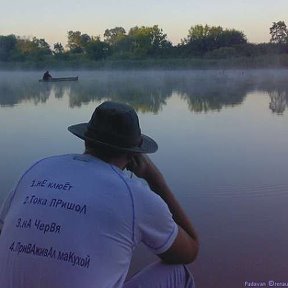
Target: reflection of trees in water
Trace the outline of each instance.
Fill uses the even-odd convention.
[[[183,83],[177,89],[177,93],[179,93],[182,98],[186,100],[190,111],[197,112],[207,112],[211,110],[219,111],[225,106],[232,106],[241,104],[248,92],[252,89],[251,84],[244,79],[223,77],[224,76],[216,75],[216,77],[210,77],[202,79],[196,79],[188,81],[188,80]]]
[[[275,90],[275,91],[268,92],[271,100],[269,104],[269,107],[273,113],[282,114],[288,106],[288,91],[280,91]]]
[[[147,112],[151,112],[156,113],[161,110],[163,105],[166,105],[165,99],[171,96],[171,92],[167,91],[164,91],[160,89],[154,89],[148,85],[144,87],[134,86],[126,87],[122,85],[115,91],[115,88],[109,91],[107,91],[106,98],[110,99],[114,101],[119,101],[127,103],[134,107],[137,111],[141,111],[143,113]]]
[[[287,73],[283,72],[285,73],[281,73],[282,77],[276,75],[276,76],[272,77],[267,81],[263,81],[261,86],[257,88],[269,94],[270,100],[269,107],[272,112],[272,113],[281,114],[285,111],[288,106],[288,88]]]
[[[71,91],[70,98],[70,106],[72,107],[79,106],[84,103],[87,103],[91,101],[100,101],[106,99],[128,103],[133,106],[136,110],[144,112],[151,112],[156,113],[160,110],[162,106],[166,104],[166,99],[172,95],[172,88],[164,84],[163,81],[152,77],[141,77],[131,74],[124,73],[126,74],[115,78],[110,78],[100,79],[93,81],[81,83]]]
[[[36,81],[32,82],[19,81],[12,84],[6,80],[0,82],[0,106],[13,106],[19,103],[23,102],[32,101],[36,105],[42,103],[46,103],[49,98],[53,95],[56,98],[62,98],[65,93],[69,95],[69,86],[65,85],[66,84],[59,83],[59,85],[55,85],[54,83],[40,83]]]
[[[161,110],[166,103],[167,99],[174,93],[186,100],[191,111],[204,112],[210,110],[220,110],[225,105],[233,105],[240,104],[243,100],[247,92],[247,83],[237,81],[233,82],[221,73],[204,71],[196,72],[179,71],[181,72],[138,72],[134,73],[129,72],[105,74],[107,76],[99,75],[93,79],[81,79],[77,85],[70,86],[69,103],[70,107],[78,107],[91,101],[100,101],[108,99],[128,103],[133,106],[136,110],[143,112],[151,112],[156,113]]]
[[[27,83],[18,82],[12,84],[9,82],[1,82],[0,85],[0,105],[3,106],[12,106],[22,102],[29,101],[33,101],[36,106],[39,103],[45,103],[49,97],[50,93],[50,89],[46,90],[42,90],[34,89],[36,88],[32,85],[28,85]]]
[[[256,90],[265,91],[269,93],[271,99],[270,108],[273,112],[282,113],[287,106],[288,85],[286,85],[286,81],[279,81],[275,78],[271,79],[271,75],[264,75],[250,72],[232,71],[202,71],[179,71],[173,72],[149,71],[139,72],[94,72],[83,74],[78,82],[39,83],[37,80],[29,81],[19,80],[12,85],[8,80],[4,81],[0,79],[0,105],[11,106],[21,102],[32,101],[36,105],[39,103],[45,103],[51,96],[59,99],[63,97],[69,97],[69,103],[70,107],[78,107],[86,103],[93,101],[102,101],[108,99],[128,103],[133,106],[136,110],[143,112],[151,112],[156,113],[161,110],[163,106],[171,95],[176,94],[186,101],[190,110],[194,112],[220,111],[224,106],[232,106],[241,104],[248,92]]]

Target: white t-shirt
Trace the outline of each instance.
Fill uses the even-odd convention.
[[[38,162],[23,175],[16,187],[10,194],[3,206],[0,216],[0,222],[4,223],[0,239],[0,287],[11,288],[52,288],[69,288],[122,287],[127,273],[134,248],[141,242],[148,246],[154,253],[159,254],[165,252],[173,243],[178,233],[178,229],[166,204],[159,196],[152,192],[148,186],[135,177],[129,178],[127,174],[118,168],[89,155],[71,155],[71,154],[46,158]]]

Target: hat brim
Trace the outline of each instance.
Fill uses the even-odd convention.
[[[84,140],[88,140],[91,141],[96,144],[103,146],[108,147],[116,151],[130,152],[141,153],[153,153],[157,151],[158,150],[158,146],[156,142],[151,138],[147,135],[141,134],[142,140],[143,140],[140,146],[129,147],[129,148],[113,145],[100,141],[96,139],[92,139],[88,137],[84,136],[87,130],[88,123],[81,123],[79,124],[73,125],[68,127],[68,129],[71,133],[80,138]]]

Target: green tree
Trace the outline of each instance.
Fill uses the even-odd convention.
[[[104,42],[110,45],[110,51],[114,56],[115,57],[126,58],[129,54],[130,46],[130,42],[126,33],[125,29],[122,27],[117,27],[110,29],[106,29],[104,35]]]
[[[211,51],[224,47],[231,47],[247,43],[246,36],[242,32],[232,29],[224,29],[220,26],[196,25],[190,28],[188,32],[188,36],[182,42],[182,47],[184,46],[187,54],[203,55]]]
[[[231,47],[239,45],[242,45],[247,43],[247,39],[243,32],[235,30],[236,29],[224,29],[219,38],[220,49],[220,47]]]
[[[159,28],[158,25],[154,25],[151,30],[151,36],[152,52],[153,54],[157,54],[159,52],[164,49],[168,49],[172,47],[172,43],[171,42],[167,40],[167,34],[164,34],[162,29]]]
[[[188,36],[183,41],[182,39],[182,44],[185,46],[186,50],[189,54],[191,53],[197,55],[202,55],[209,51],[210,51],[217,48],[217,44],[216,42],[223,30],[223,28],[219,26],[218,27],[214,26],[211,27],[207,25],[203,26],[204,25],[195,25],[190,28],[188,32]]]
[[[100,40],[100,37],[92,37],[91,41],[87,44],[86,48],[86,52],[88,57],[94,60],[99,60],[104,59],[111,54],[111,49],[109,44]]]
[[[130,28],[128,35],[130,47],[130,49],[129,49],[131,53],[138,57],[142,57],[146,55],[151,47],[150,33],[150,29],[147,27],[142,26],[142,27],[135,26],[135,27]]]
[[[17,44],[16,46],[19,53],[22,58],[22,59],[29,58],[29,59],[39,61],[43,59],[44,57],[52,54],[49,44],[43,39],[39,39],[35,37],[34,36],[32,40],[25,38],[17,38]]]
[[[161,50],[169,48],[173,45],[166,39],[167,35],[162,32],[164,31],[157,26],[159,25],[155,25],[152,27],[146,27],[144,26],[140,27],[136,26],[130,29],[128,35],[130,47],[130,51],[131,51],[133,55],[140,57],[147,56],[152,56],[160,53]]]
[[[79,31],[68,31],[68,41],[67,46],[70,50],[73,54],[73,52],[77,53],[81,53],[82,52],[81,45],[81,32]]]
[[[58,43],[55,43],[53,47],[54,47],[54,54],[62,54],[64,53],[64,49],[61,43],[57,42]]]
[[[68,43],[67,45],[70,50],[71,53],[85,53],[86,47],[91,40],[91,38],[89,35],[85,34],[83,34],[79,31],[68,31]]]
[[[32,41],[36,50],[40,51],[44,54],[49,55],[52,53],[50,49],[50,47],[48,43],[43,38],[39,39],[35,37],[33,37]]]
[[[118,42],[122,40],[126,36],[126,32],[124,28],[122,27],[117,27],[110,29],[106,29],[104,33],[104,41],[110,45],[112,46],[116,46]]]
[[[13,55],[16,51],[16,48],[17,40],[15,35],[9,35],[7,36],[0,36],[0,61],[9,61]]]
[[[276,22],[273,22],[273,24],[270,28],[270,33],[271,37],[270,42],[273,43],[280,44],[284,44],[288,43],[288,31],[286,25],[284,21],[280,21]]]
[[[208,37],[210,28],[208,25],[202,26],[204,25],[194,25],[196,26],[191,26],[188,32],[188,37],[183,40],[184,44],[186,44],[190,42],[198,40],[202,40]]]

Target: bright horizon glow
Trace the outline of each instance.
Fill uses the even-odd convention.
[[[198,24],[215,26],[242,31],[247,37],[248,42],[255,43],[269,42],[270,38],[269,30],[273,22],[283,21],[287,24],[288,0],[278,0],[274,3],[267,0],[204,0],[200,1],[192,0],[181,0],[175,1],[159,0],[155,1],[151,0],[142,1],[128,0],[107,0],[103,1],[97,0],[50,0],[49,2],[41,0],[12,0],[8,1],[0,0],[1,7],[0,28],[0,35],[14,34],[21,37],[31,37],[43,38],[51,45],[60,41],[64,47],[67,42],[67,34],[69,30],[85,33],[91,36],[100,36],[103,41],[104,31],[121,25],[128,34],[129,29],[135,26],[149,26],[158,25],[167,35],[167,39],[176,45],[187,36],[190,27]]]

